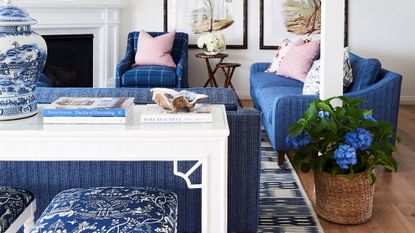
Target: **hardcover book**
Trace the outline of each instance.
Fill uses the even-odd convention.
[[[132,110],[134,105],[133,98],[116,97],[94,98],[62,97],[46,107],[43,111],[43,123],[49,123],[88,124],[122,124],[126,122],[129,115],[132,115]]]
[[[213,118],[212,115],[212,110],[211,105],[207,104],[196,104],[195,108],[190,112],[180,112],[176,113],[170,110],[161,107],[155,104],[148,104],[145,109],[141,112],[140,119],[141,123],[211,123]]]

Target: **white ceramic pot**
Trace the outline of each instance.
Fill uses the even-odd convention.
[[[46,61],[47,55],[47,46],[45,40],[39,35],[31,30],[31,25],[38,23],[28,15],[27,11],[11,4],[9,0],[5,5],[0,6],[0,120],[8,120],[24,118],[37,114],[37,102],[34,93],[39,76],[42,71]]]
[[[204,51],[204,54],[212,56],[215,55],[216,55],[220,52],[214,52]]]

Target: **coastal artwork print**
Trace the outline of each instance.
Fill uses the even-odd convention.
[[[321,30],[321,0],[261,0],[260,9],[260,49],[273,49],[277,48],[277,44],[286,38],[293,40],[300,38],[319,38]]]
[[[175,30],[179,32],[185,32],[189,34],[189,47],[196,48],[196,44],[198,37],[205,33],[212,31],[220,31],[224,34],[227,46],[227,49],[247,49],[247,0],[164,0],[164,30],[167,31]]]

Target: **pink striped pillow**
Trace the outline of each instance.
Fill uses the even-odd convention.
[[[278,49],[270,65],[265,72],[276,72],[281,62],[284,58],[287,53],[292,46],[302,45],[309,41],[306,39],[300,39],[294,43],[292,43],[289,39],[285,39],[278,45]]]
[[[142,30],[140,33],[138,40],[137,52],[135,58],[135,64],[132,66],[143,66],[154,65],[172,67],[177,67],[171,55],[173,45],[176,31],[173,31],[159,36],[154,38],[146,32]]]
[[[312,65],[315,60],[319,55],[320,51],[320,40],[316,40],[305,44],[304,45],[294,46],[290,49],[283,60],[282,60],[280,65],[277,70],[277,74],[295,79],[304,82],[309,71]]]

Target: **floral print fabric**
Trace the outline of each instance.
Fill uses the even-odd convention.
[[[33,194],[28,191],[22,189],[18,189],[9,187],[0,187],[0,232],[5,232],[13,223],[19,216],[30,204],[34,199]]]
[[[100,188],[80,189],[73,189],[61,192],[54,198],[35,225],[31,232],[34,233],[73,233],[77,232],[112,233],[120,233],[135,232],[139,233],[154,232],[170,233],[176,232],[177,224],[177,197],[175,193],[155,188],[138,188],[116,187],[98,187]]]
[[[303,94],[308,95],[319,94],[320,90],[320,60],[316,60],[313,64],[304,81]],[[347,47],[344,49],[343,72],[343,83],[344,91],[346,91],[353,82],[353,78],[352,69],[349,57],[349,51]]]

